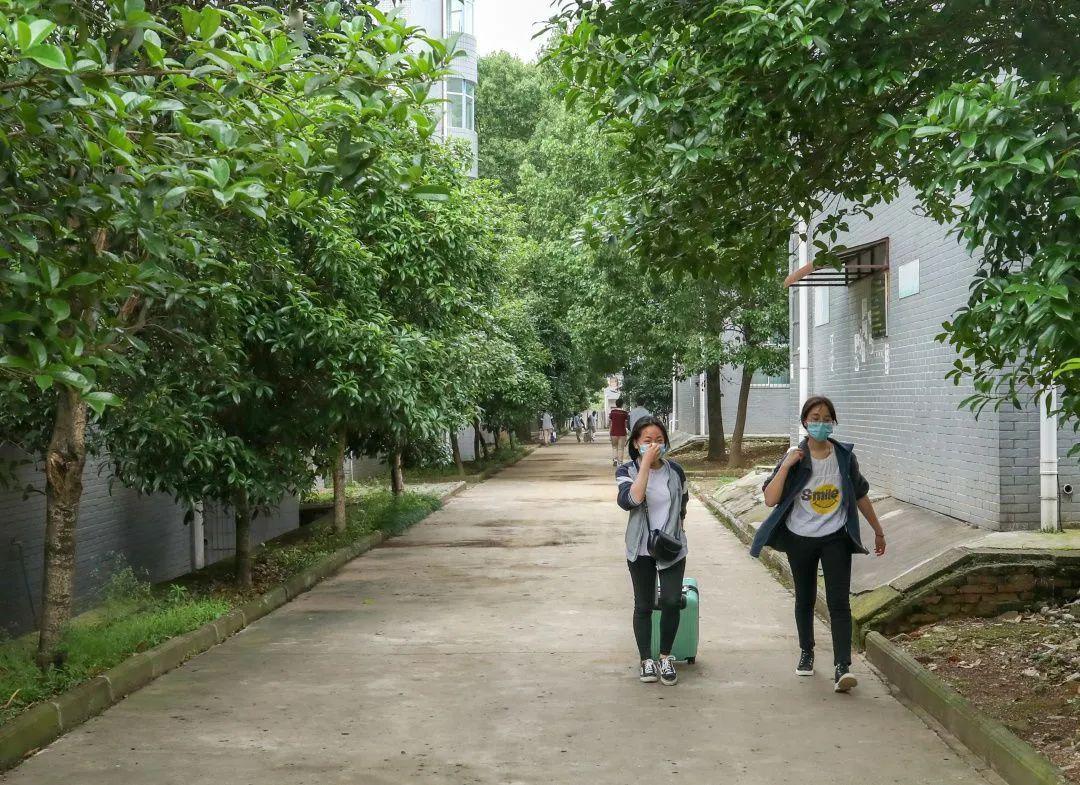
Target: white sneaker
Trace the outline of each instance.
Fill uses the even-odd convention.
[[[639,678],[642,683],[654,683],[658,681],[658,667],[656,661],[651,658],[641,662]]]
[[[674,666],[672,658],[669,657],[665,658],[661,658],[660,665],[660,679],[663,685],[672,686],[676,684],[678,679]]]

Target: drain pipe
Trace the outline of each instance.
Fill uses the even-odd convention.
[[[672,381],[672,402],[670,424],[670,428],[673,432],[677,429],[678,421],[678,412],[677,379],[673,374]]]
[[[205,544],[204,507],[203,502],[198,502],[193,505],[190,532],[190,558],[192,571],[201,570],[205,565]]]
[[[1040,527],[1043,532],[1061,532],[1059,492],[1058,447],[1057,436],[1058,428],[1057,405],[1057,387],[1052,385],[1046,391],[1039,401],[1040,425]]]
[[[707,371],[699,374],[699,435],[707,435]]]
[[[809,396],[809,290],[807,286],[798,286],[799,349],[799,412]],[[804,219],[798,222],[797,231],[799,235],[798,258],[798,269],[805,267],[809,262],[808,235],[808,224]],[[799,427],[801,435],[801,422]]]

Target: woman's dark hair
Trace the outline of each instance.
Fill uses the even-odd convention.
[[[659,418],[650,415],[640,417],[635,423],[628,439],[628,450],[631,460],[637,460],[639,456],[639,452],[636,446],[636,442],[640,435],[641,431],[650,426],[654,426],[659,427],[663,435],[665,445],[670,446],[669,436],[666,428],[664,424]]]
[[[803,405],[801,410],[800,419],[801,424],[805,425],[810,411],[820,405],[824,404],[828,410],[833,422],[838,422],[835,407],[831,400],[827,397],[818,395],[809,397]]]

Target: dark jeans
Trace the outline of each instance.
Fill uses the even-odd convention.
[[[685,558],[663,570],[657,570],[655,560],[648,556],[638,556],[637,560],[628,563],[634,592],[633,628],[641,660],[651,657],[652,614],[654,606],[657,578],[659,574],[661,615],[660,626],[660,653],[670,654],[677,632],[680,618],[682,585],[685,569]]]
[[[804,537],[786,530],[785,540],[788,562],[792,572],[795,594],[795,617],[801,650],[810,651],[814,650],[814,610],[817,597],[817,577],[819,561],[823,571],[833,644],[834,665],[851,665],[851,651],[852,621],[850,606],[850,588],[852,552],[850,539],[845,530],[821,537]]]

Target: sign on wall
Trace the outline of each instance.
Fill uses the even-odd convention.
[[[917,294],[920,290],[920,263],[919,259],[915,259],[899,266],[898,270],[899,276],[898,280],[899,294],[900,299]]]

